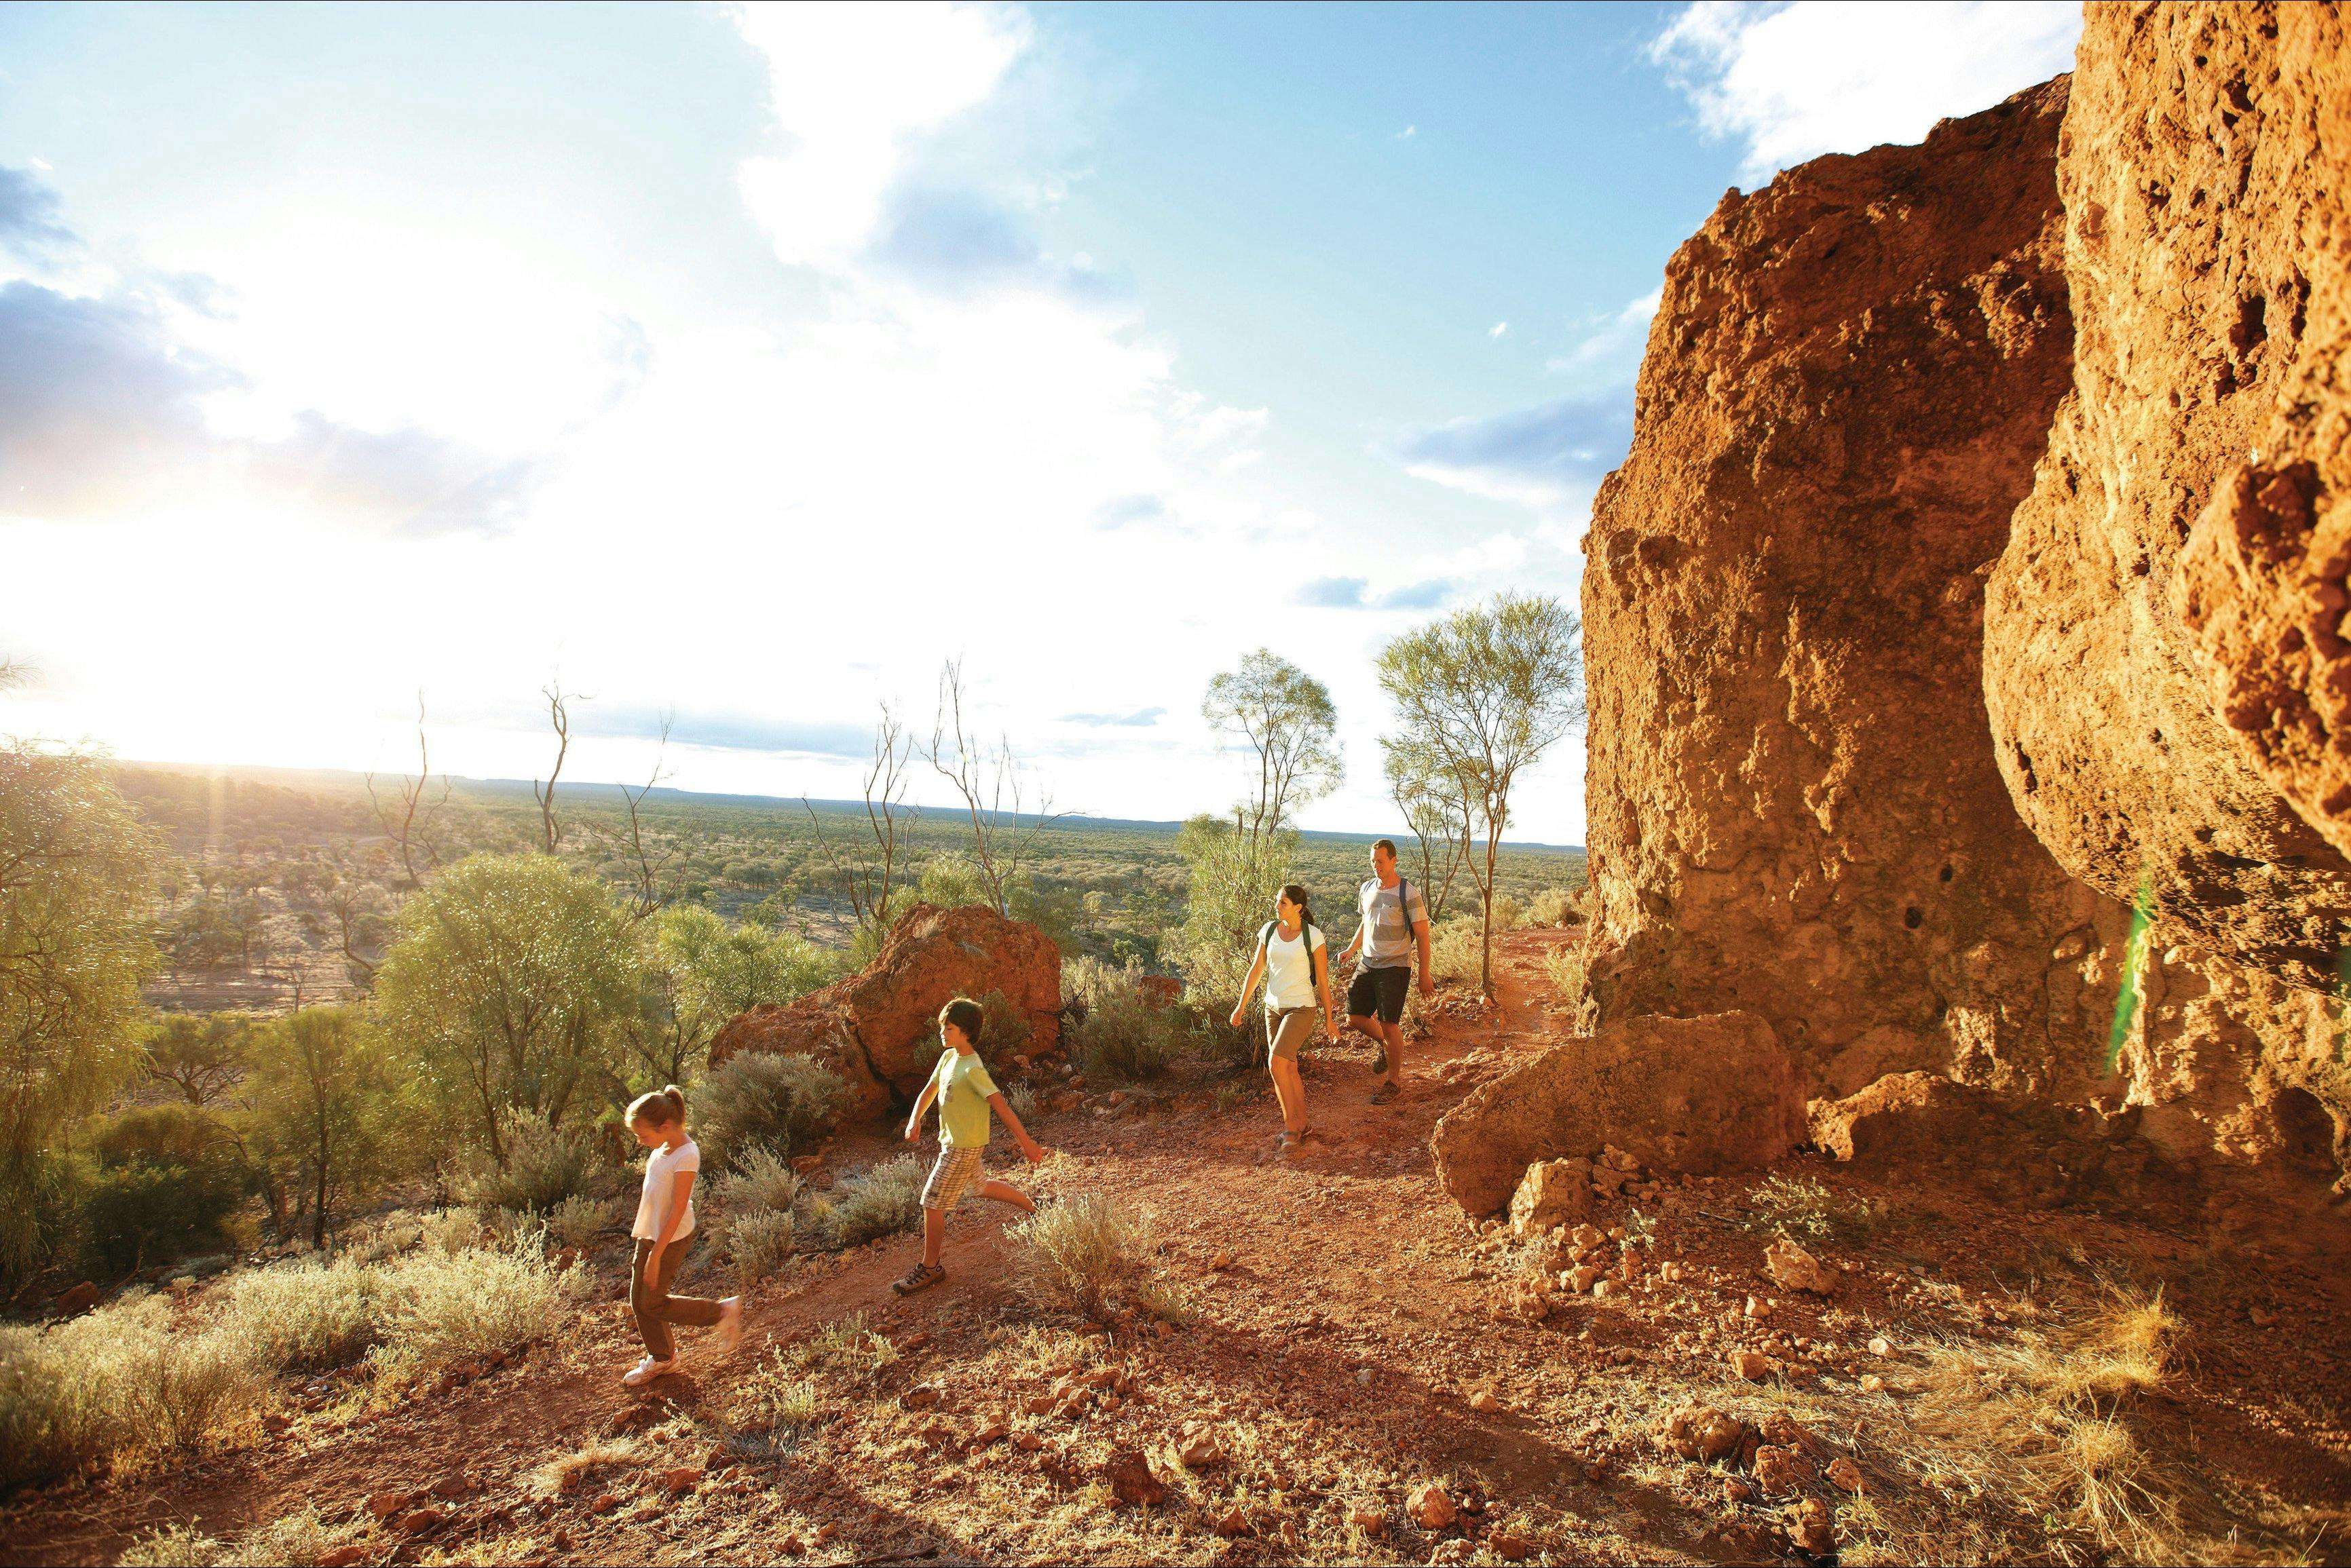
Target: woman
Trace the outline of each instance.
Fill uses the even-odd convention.
[[[1329,1037],[1336,1039],[1336,1020],[1330,990],[1326,945],[1322,933],[1312,924],[1306,888],[1292,883],[1280,889],[1275,907],[1275,919],[1261,929],[1257,950],[1230,1021],[1235,1028],[1241,1025],[1249,999],[1263,975],[1270,1073],[1286,1126],[1277,1153],[1287,1158],[1311,1132],[1307,1121],[1298,1053],[1311,1031],[1313,1011],[1319,1004]]]

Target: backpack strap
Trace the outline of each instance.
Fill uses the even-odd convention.
[[[1408,938],[1413,932],[1415,925],[1409,910],[1409,883],[1400,871],[1398,877],[1398,891],[1400,913],[1405,921]]]

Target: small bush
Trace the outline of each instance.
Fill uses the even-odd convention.
[[[859,1311],[834,1321],[778,1353],[779,1364],[799,1372],[828,1375],[868,1382],[899,1359],[897,1348],[886,1336],[872,1329],[866,1314]]]
[[[1455,917],[1435,923],[1432,932],[1431,971],[1437,982],[1477,983],[1480,974],[1482,928],[1476,917]]]
[[[612,1201],[576,1194],[562,1199],[549,1216],[548,1232],[559,1246],[577,1249],[588,1246],[615,1217],[616,1206]]]
[[[710,1199],[722,1208],[790,1211],[799,1194],[801,1179],[786,1162],[766,1148],[756,1146],[737,1155],[731,1170],[722,1173],[711,1183]]]
[[[689,1116],[697,1144],[710,1159],[724,1164],[757,1145],[782,1155],[822,1138],[850,1099],[846,1083],[837,1073],[806,1054],[744,1052],[717,1065],[691,1091]]]
[[[1758,1185],[1750,1199],[1749,1228],[1780,1235],[1797,1241],[1856,1241],[1868,1234],[1879,1218],[1865,1200],[1839,1199],[1815,1178],[1792,1178],[1775,1174]]]
[[[1545,974],[1561,1005],[1580,1005],[1585,991],[1586,976],[1583,954],[1579,948],[1561,946],[1545,952],[1542,962]]]
[[[1109,1322],[1125,1309],[1140,1309],[1159,1316],[1180,1317],[1182,1310],[1170,1291],[1157,1280],[1147,1258],[1153,1226],[1150,1212],[1126,1213],[1106,1193],[1084,1192],[1043,1209],[1009,1231],[1020,1246],[1016,1273],[1022,1292],[1041,1307],[1076,1313],[1098,1322]]]
[[[232,1561],[285,1566],[288,1568],[311,1568],[329,1555],[360,1541],[368,1532],[356,1521],[331,1522],[321,1516],[314,1504],[306,1503],[300,1512],[281,1517],[244,1535]]]
[[[1176,1009],[1155,1006],[1144,997],[1137,983],[1143,974],[1139,964],[1132,961],[1122,970],[1091,959],[1080,959],[1064,964],[1064,994],[1083,1005],[1084,1016],[1068,1032],[1071,1048],[1088,1072],[1130,1082],[1163,1076],[1183,1044],[1186,1016]]]
[[[995,1060],[1005,1060],[1026,1052],[1034,1031],[1026,1009],[1014,1004],[999,989],[992,989],[977,999],[983,1011],[981,1042],[987,1054]]]
[[[224,1242],[224,1223],[244,1199],[242,1166],[231,1156],[197,1148],[178,1158],[177,1152],[134,1146],[108,1152],[102,1141],[99,1168],[84,1196],[86,1230],[93,1255],[106,1269],[120,1273]],[[152,1121],[145,1113],[129,1113],[101,1138],[121,1144],[122,1123]],[[165,1106],[152,1110],[188,1110],[191,1119],[211,1120],[190,1107]],[[142,1125],[133,1132],[152,1131]]]
[[[553,1127],[543,1116],[517,1110],[505,1116],[502,1129],[507,1161],[503,1167],[485,1163],[461,1182],[459,1194],[466,1202],[486,1209],[504,1208],[521,1213],[547,1213],[568,1199],[590,1192],[609,1174],[590,1138]]]
[[[920,1197],[926,1172],[915,1157],[907,1154],[875,1166],[843,1182],[820,1220],[829,1245],[843,1249],[915,1228],[922,1222]]]
[[[177,1524],[155,1528],[124,1552],[118,1561],[124,1568],[209,1568],[232,1561],[226,1544],[215,1538],[200,1532],[193,1521],[185,1525]]]
[[[1490,914],[1493,929],[1498,934],[1518,929],[1525,923],[1526,909],[1516,898],[1509,894],[1497,892],[1491,902]]]
[[[373,1355],[381,1368],[397,1373],[428,1370],[518,1348],[554,1331],[565,1311],[585,1292],[585,1269],[558,1272],[545,1256],[539,1236],[525,1232],[513,1247],[479,1249],[451,1254],[415,1253],[382,1270],[381,1343]]]
[[[267,1392],[266,1380],[237,1339],[220,1331],[172,1332],[169,1305],[155,1297],[136,1295],[48,1329],[0,1328],[0,1491],[55,1480],[103,1463],[120,1469],[169,1455],[194,1451],[253,1418]]]
[[[779,1351],[737,1384],[726,1412],[727,1422],[737,1432],[758,1433],[800,1430],[816,1423],[822,1410],[819,1390],[807,1377],[800,1376],[784,1353]]]
[[[452,1255],[477,1245],[483,1230],[482,1219],[469,1208],[450,1208],[423,1217],[417,1223],[423,1250]]]
[[[348,1256],[328,1266],[304,1262],[241,1272],[229,1281],[222,1327],[243,1345],[256,1364],[269,1370],[323,1371],[360,1361],[380,1340],[381,1274],[378,1266]]]
[[[725,1232],[726,1245],[739,1279],[746,1287],[774,1273],[793,1253],[795,1239],[795,1219],[790,1210],[753,1207],[727,1222]]]
[[[1569,924],[1578,909],[1573,890],[1562,888],[1548,888],[1534,895],[1526,907],[1524,923],[1537,927],[1555,927]]]
[[[1016,1085],[1005,1092],[1008,1105],[1026,1127],[1038,1113],[1038,1096],[1033,1085],[1023,1083]]]

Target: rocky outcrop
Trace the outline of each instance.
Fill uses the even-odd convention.
[[[2020,1194],[2072,1196],[2090,1171],[2132,1186],[2149,1151],[2174,1164],[2339,1177],[2351,1113],[2336,978],[2351,933],[2351,514],[2334,504],[2346,479],[2351,63],[2335,6],[2092,5],[2074,78],[1937,129],[1925,146],[1817,161],[1723,204],[1672,262],[1642,374],[1633,451],[1595,503],[1584,587],[1593,890],[1585,1024],[1746,1009],[1770,1023],[1816,1097],[1848,1102],[1875,1085],[1924,1141],[2017,1131]],[[1959,1104],[1917,1099],[1919,1073],[1978,1091]]]
[[[2335,5],[2188,5],[2090,7],[2058,171],[2067,214],[2064,248],[2077,328],[2073,383],[1989,591],[1985,682],[1997,758],[2021,813],[2068,871],[2116,898],[2147,896],[2201,947],[2308,988],[2332,984],[2351,911],[2346,750],[2337,750],[2351,676],[2339,623],[2351,515],[2325,523],[2344,480],[2346,199],[2351,199],[2351,58]]]
[[[742,1051],[807,1054],[840,1071],[857,1096],[856,1110],[868,1116],[909,1102],[937,1061],[937,1012],[957,994],[981,999],[998,992],[1029,1024],[1022,1050],[1032,1056],[1053,1048],[1059,1037],[1061,960],[1056,945],[1030,924],[1004,919],[987,908],[940,909],[919,903],[900,919],[866,970],[785,1005],[762,1004],[727,1023],[715,1038],[710,1053],[714,1065]],[[983,1055],[997,1047],[983,1038]]]
[[[1612,1144],[1654,1171],[1701,1173],[1763,1166],[1791,1151],[1804,1137],[1804,1098],[1793,1064],[1761,1018],[1735,1013],[1691,1019],[1638,1017],[1610,1024],[1594,1036],[1571,1039],[1479,1087],[1439,1120],[1431,1138],[1437,1176],[1450,1196],[1468,1212],[1482,1218],[1509,1204],[1533,1164],[1561,1158],[1584,1164]]]
[[[1583,597],[1591,715],[1587,801],[1594,904],[1590,1021],[1746,1009],[1769,1021],[1816,1093],[1849,1094],[1887,1072],[1931,1068],[2039,1092],[2084,1069],[2082,1044],[2112,1009],[2112,966],[2058,950],[2070,932],[2121,931],[2121,914],[2065,876],[2020,822],[1991,755],[1980,689],[1981,592],[2067,382],[2070,340],[2054,165],[2066,89],[2062,80],[1935,130],[1925,145],[1815,160],[1747,197],[1732,192],[1670,262],[1640,381],[1633,450],[1595,503]]]

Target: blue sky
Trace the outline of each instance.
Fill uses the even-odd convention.
[[[1723,193],[1810,155],[1905,140],[2066,67],[2079,20],[2066,5],[1795,5],[52,8],[0,8],[0,651],[36,669],[0,726],[151,759],[396,766],[418,690],[433,713],[438,763],[476,775],[543,772],[536,691],[552,676],[587,697],[571,776],[641,777],[666,712],[674,784],[768,794],[850,794],[876,704],[893,701],[926,737],[941,659],[961,658],[984,715],[1061,808],[1163,818],[1222,805],[1242,779],[1197,712],[1207,678],[1265,644],[1327,681],[1340,705],[1351,779],[1309,826],[1383,828],[1373,658],[1400,630],[1504,587],[1574,596],[1591,490],[1629,439],[1632,382],[1665,261]],[[1582,753],[1566,745],[1522,788],[1519,836],[1580,841]]]

